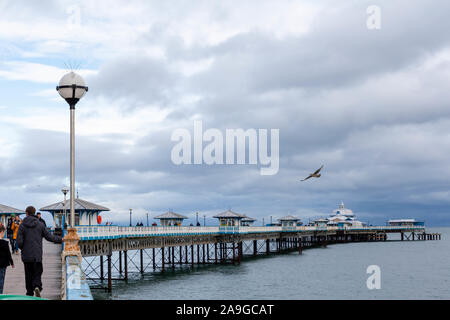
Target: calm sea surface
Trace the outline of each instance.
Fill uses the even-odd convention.
[[[240,265],[206,266],[193,269],[179,270],[174,272],[168,271],[164,274],[152,273],[130,280],[126,283],[115,283],[112,295],[99,290],[93,290],[94,299],[163,299],[185,299],[189,300],[202,299],[384,299],[450,299],[450,228],[427,228],[427,232],[442,232],[442,241],[415,241],[343,244],[331,245],[326,248],[319,248],[304,250],[303,254],[293,253],[246,259]],[[369,276],[366,272],[368,265],[378,265],[381,269],[381,290],[367,290],[366,281]]]

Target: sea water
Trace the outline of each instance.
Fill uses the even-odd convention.
[[[427,228],[427,233],[442,233],[442,241],[395,241],[337,244],[322,248],[307,249],[300,255],[295,252],[283,254],[244,259],[240,265],[218,265],[202,266],[173,271],[169,269],[163,274],[159,272],[136,276],[126,282],[122,281],[114,282],[113,292],[109,294],[99,290],[93,290],[94,299],[164,299],[185,299],[189,300],[206,299],[232,300],[241,299],[426,299],[450,299],[450,228]],[[380,289],[368,289],[367,280],[371,275],[367,273],[367,268],[374,265],[379,267],[381,284]]]

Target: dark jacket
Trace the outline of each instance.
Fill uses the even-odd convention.
[[[45,220],[41,218],[39,218],[39,221],[46,227],[47,227],[46,224]]]
[[[12,233],[12,223],[13,221],[11,217],[8,219],[7,226],[7,236],[9,239]]]
[[[27,216],[23,221],[19,228],[18,233],[17,240],[18,246],[21,250],[21,256],[23,262],[42,262],[42,238],[44,238],[48,241],[56,243],[61,243],[63,238],[50,234],[46,227],[41,223],[37,217],[33,215],[34,216]]]
[[[0,268],[9,267],[7,266],[14,265],[14,264],[9,247],[9,246],[8,242],[4,240],[0,240]]]

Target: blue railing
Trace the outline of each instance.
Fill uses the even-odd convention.
[[[360,231],[381,232],[424,231],[424,227],[385,227],[381,226],[367,227],[324,227],[302,226],[298,227],[294,226],[272,227],[247,227],[231,226],[209,227],[126,227],[96,226],[88,227],[82,226],[77,228],[81,242],[82,241],[127,238],[157,237],[162,236],[206,235],[207,234],[236,234],[259,233],[282,232],[298,232],[302,233],[307,232],[347,231],[345,232]]]

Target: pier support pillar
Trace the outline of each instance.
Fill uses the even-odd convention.
[[[143,260],[143,249],[140,249],[140,271],[142,275],[144,273]]]
[[[127,280],[128,280],[128,258],[127,251],[124,251],[124,261],[125,275],[124,279]]]
[[[104,268],[103,257],[101,254],[100,259],[100,280],[103,281],[104,279]]]
[[[243,253],[243,245],[242,241],[238,243],[238,264],[240,264],[242,259]]]
[[[221,263],[226,263],[226,261],[228,257],[228,252],[227,254],[228,246],[226,242],[221,244]]]
[[[167,249],[167,256],[168,260],[167,258],[167,263],[168,263],[170,267],[171,263],[171,249],[169,246]]]
[[[165,270],[165,247],[163,247],[162,246],[161,251],[162,259],[161,257],[162,264],[162,270],[160,271],[164,272]]]
[[[298,239],[298,250],[299,254],[302,254],[302,239],[300,236]]]
[[[155,248],[152,248],[152,259],[153,269],[155,272],[156,268],[155,253]]]
[[[219,263],[218,262],[217,247],[217,243],[214,243],[214,248],[215,246],[214,250],[215,248],[214,252],[215,256],[215,264]]]
[[[202,256],[203,260],[202,263],[205,264],[206,264],[206,260],[205,249],[205,244],[203,244],[202,249]]]
[[[121,277],[122,275],[122,251],[119,251],[119,273]]]
[[[253,255],[256,256],[257,254],[257,240],[254,240],[253,243]]]
[[[171,256],[172,262],[172,269],[175,269],[175,247],[173,247],[171,248],[172,252]]]
[[[200,247],[201,246],[197,245],[197,264],[201,263],[200,262]]]
[[[110,253],[107,257],[107,261],[108,275],[108,292],[111,293],[112,291],[112,277],[111,270],[112,272],[111,263],[111,255]]]
[[[269,255],[270,253],[270,239],[267,239],[266,242],[266,254]]]

